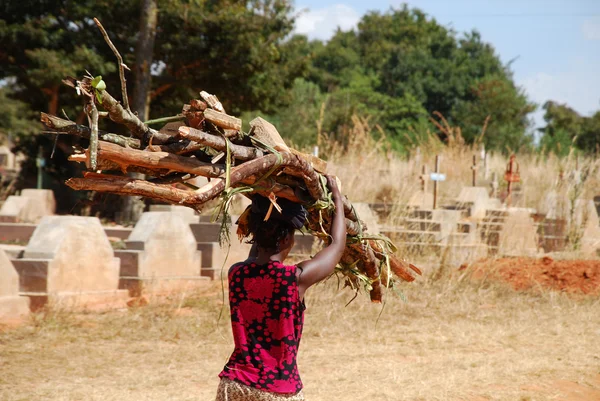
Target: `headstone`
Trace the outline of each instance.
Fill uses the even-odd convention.
[[[409,208],[428,209],[433,209],[433,194],[426,192],[420,191],[416,191],[410,198],[407,205]]]
[[[120,261],[115,256],[112,248],[98,218],[74,216],[45,216],[34,232],[23,254],[23,258],[12,260],[19,274],[21,291],[37,297],[42,297],[53,303],[69,303],[73,306],[91,306],[97,304],[101,306],[115,305],[126,299],[128,293],[118,290]]]
[[[17,159],[14,153],[6,146],[0,146],[0,168],[7,169],[17,169]]]
[[[51,190],[33,189],[23,189],[20,196],[10,196],[0,210],[0,221],[11,222],[22,222],[37,223],[42,217],[54,215],[56,206],[54,195]]]
[[[0,209],[0,222],[13,223],[24,221],[23,219],[25,214],[24,211],[30,200],[24,197],[11,195],[5,201]]]
[[[14,267],[4,250],[0,249],[0,322],[7,320],[17,319],[29,315],[29,298],[19,296],[19,277]]]
[[[489,200],[490,200],[487,189],[484,187],[463,187],[457,199],[457,204],[468,206],[470,210],[470,216],[476,219],[481,219],[485,217],[485,213],[489,205]]]
[[[544,196],[538,205],[537,211],[540,213],[545,214],[547,218],[556,219],[562,219],[567,218],[569,211],[571,202],[566,194],[560,194],[555,191],[550,191]]]
[[[367,203],[353,203],[354,208],[360,220],[364,222],[367,227],[367,231],[372,234],[380,234],[380,228],[377,216]]]
[[[538,237],[530,209],[522,208],[507,208],[509,209],[488,210],[481,229],[481,235],[493,249],[495,253],[504,256],[535,256],[538,251]]]
[[[199,217],[193,209],[185,206],[173,205],[160,205],[150,205],[149,212],[167,212],[176,213],[180,215],[187,223],[195,223],[199,222]]]
[[[575,203],[574,217],[570,224],[575,224],[579,233],[580,249],[583,253],[590,254],[595,254],[596,250],[600,249],[600,222],[594,202],[590,200],[577,199]]]
[[[31,199],[35,207],[35,211],[38,219],[42,217],[47,216],[54,215],[56,210],[56,203],[53,191],[44,189],[23,189],[20,196]]]
[[[168,291],[195,286],[207,278],[201,277],[201,253],[197,249],[197,242],[189,225],[179,213],[165,212],[144,212],[126,242],[128,250],[140,252],[137,258],[137,270],[134,275],[121,275],[122,281],[128,289],[134,284],[141,284],[145,290],[156,291]]]

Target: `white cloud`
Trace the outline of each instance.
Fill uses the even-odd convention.
[[[295,32],[299,34],[303,34],[312,39],[329,40],[338,27],[345,31],[355,27],[360,19],[359,13],[351,7],[343,4],[336,4],[328,7],[302,12],[300,16],[297,18]]]
[[[583,22],[582,29],[585,39],[590,40],[600,40],[600,17],[595,17],[586,20]]]
[[[540,72],[521,80],[518,84],[523,87],[531,100],[539,104],[539,109],[534,115],[535,126],[539,127],[545,125],[543,119],[543,110],[540,109],[546,101],[551,100],[560,103],[565,103],[582,115],[587,116],[600,109],[600,78],[595,72],[593,64],[584,60],[580,60],[571,64],[569,69],[555,74],[551,74],[544,72]]]

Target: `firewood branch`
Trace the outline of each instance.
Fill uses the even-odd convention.
[[[90,139],[91,129],[86,126],[77,124],[74,122],[50,115],[42,112],[40,119],[43,124],[50,130],[57,134],[65,134],[78,136],[83,138]],[[128,147],[136,149],[140,149],[140,141],[137,139],[111,133],[100,130],[98,132],[99,139],[103,141],[113,143],[124,147]]]

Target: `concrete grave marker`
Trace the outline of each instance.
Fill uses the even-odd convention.
[[[55,214],[56,205],[54,195],[51,190],[33,189],[24,189],[19,196],[10,196],[0,210],[0,221],[9,222],[24,222],[37,223],[43,217]]]
[[[167,212],[176,213],[180,215],[187,223],[199,223],[199,217],[193,209],[185,206],[171,205],[150,205],[150,212]]]
[[[0,321],[19,318],[29,314],[29,298],[19,296],[19,277],[11,261],[2,249],[0,249]]]
[[[21,291],[27,293],[33,297],[41,297],[45,301],[70,303],[74,306],[86,306],[94,304],[111,304],[126,300],[127,294],[123,291],[118,291],[120,259],[115,258],[113,250],[98,218],[74,216],[45,216],[34,232],[23,254],[23,258],[12,260],[19,274]]]
[[[128,251],[119,251],[115,253],[123,260],[128,262],[122,267],[121,278],[121,286],[135,292],[140,290],[139,285],[141,284],[141,290],[160,291],[169,291],[193,286],[208,279],[201,276],[201,253],[197,249],[197,243],[189,224],[179,213],[165,212],[145,212],[140,219],[126,242]]]
[[[490,200],[487,189],[483,187],[463,187],[457,199],[457,204],[468,206],[470,210],[470,216],[477,219],[481,219],[485,217],[486,211],[490,204]]]
[[[352,203],[360,220],[364,222],[367,227],[367,231],[372,234],[380,234],[380,228],[377,215],[372,210],[367,203]]]

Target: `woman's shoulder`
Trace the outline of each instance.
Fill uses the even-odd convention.
[[[235,273],[237,271],[249,265],[246,260],[241,262],[238,262],[232,265],[229,269],[229,274]]]

